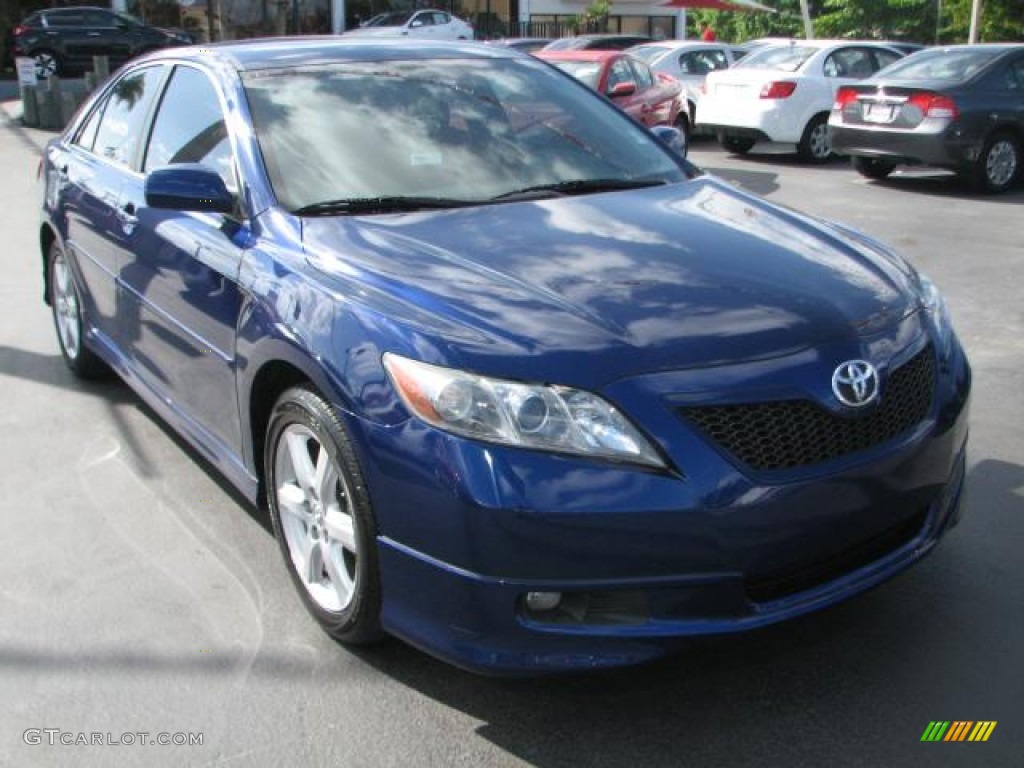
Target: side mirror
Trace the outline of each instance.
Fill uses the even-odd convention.
[[[608,96],[613,99],[631,95],[635,93],[637,89],[636,83],[632,81],[628,81],[618,83],[611,88],[608,92]]]
[[[423,26],[424,22],[420,19],[415,19],[409,23],[410,28],[417,28]]]
[[[235,208],[235,199],[228,190],[222,177],[210,167],[200,164],[187,163],[173,165],[157,169],[148,174],[145,180],[145,196],[147,205],[154,208],[187,211],[199,211],[221,213],[232,213]]]
[[[681,157],[686,158],[688,151],[688,144],[685,135],[675,127],[660,125],[651,127],[651,131],[656,138],[667,146]]]

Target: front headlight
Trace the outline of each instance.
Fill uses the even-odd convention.
[[[942,294],[931,280],[920,272],[918,276],[920,291],[921,305],[932,318],[936,330],[940,356],[943,360],[948,357],[951,349],[953,334],[952,318],[945,300]]]
[[[655,449],[624,416],[602,398],[587,392],[566,387],[528,384],[486,377],[411,360],[386,352],[382,360],[392,383],[411,412],[424,421],[440,429],[462,436],[511,446],[630,462],[656,467],[666,466]]]

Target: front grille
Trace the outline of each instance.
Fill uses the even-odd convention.
[[[809,400],[792,400],[758,403],[687,407],[680,409],[682,416],[696,426],[712,440],[742,463],[757,471],[787,470],[820,463],[864,450],[893,438],[918,425],[928,414],[933,400],[935,385],[935,367],[931,344],[911,359],[891,372],[878,404],[861,413],[838,415]]]
[[[767,602],[814,588],[885,557],[910,542],[922,531],[927,515],[927,507],[906,521],[880,533],[870,539],[841,552],[824,561],[786,571],[750,577],[745,584],[745,593],[752,602]]]

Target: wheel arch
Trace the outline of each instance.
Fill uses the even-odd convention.
[[[49,252],[53,244],[58,241],[58,236],[50,224],[45,223],[41,225],[39,235],[39,241],[41,252],[41,261],[44,286],[44,293],[43,297],[44,301],[48,306],[51,303],[50,294],[50,278],[48,264]]]

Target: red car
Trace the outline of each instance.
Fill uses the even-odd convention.
[[[647,126],[670,125],[685,131],[685,120],[680,121],[681,85],[676,79],[668,75],[653,72],[645,62],[619,51],[556,51],[540,50],[533,55],[558,67],[611,100],[634,119]]]

